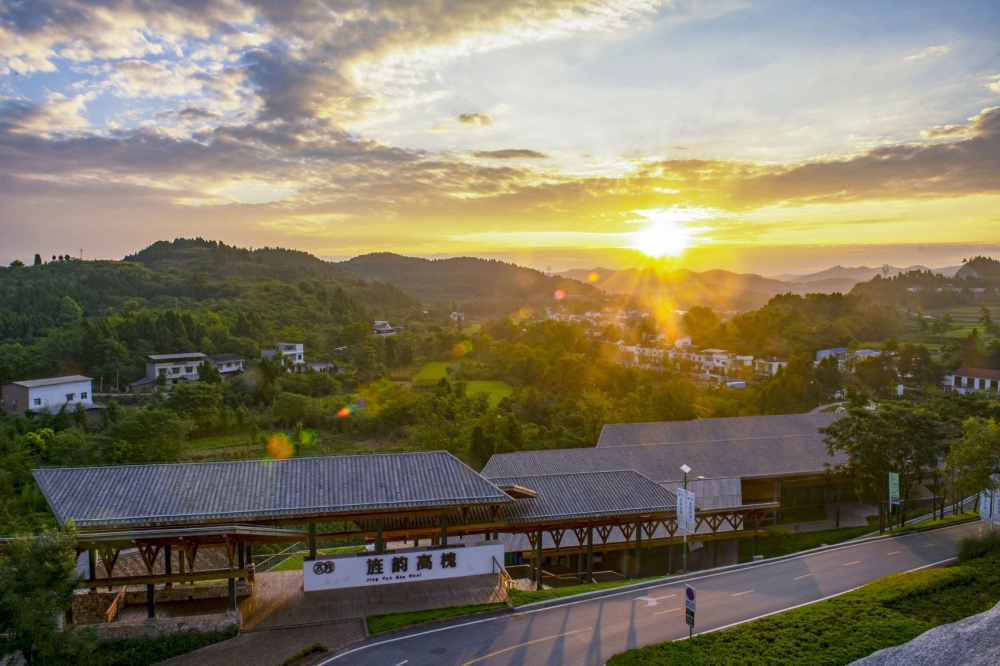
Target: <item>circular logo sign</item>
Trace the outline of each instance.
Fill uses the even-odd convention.
[[[695,592],[693,588],[687,588],[686,593],[687,599],[693,601],[695,598]]]
[[[313,568],[314,574],[320,575],[333,573],[335,569],[335,563],[332,561],[326,560],[328,561],[321,561],[315,562]]]

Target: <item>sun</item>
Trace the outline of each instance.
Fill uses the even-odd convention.
[[[630,249],[637,250],[652,258],[676,257],[689,247],[709,241],[701,235],[710,229],[703,226],[687,226],[681,223],[714,217],[717,212],[706,208],[688,208],[682,209],[675,206],[669,209],[638,210],[633,212],[641,215],[645,218],[643,230],[628,234]]]

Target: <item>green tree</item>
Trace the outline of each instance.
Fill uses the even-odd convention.
[[[36,253],[34,259],[34,266],[41,266],[43,262],[39,254]]]
[[[193,421],[195,429],[201,433],[209,432],[216,423],[223,398],[223,386],[219,383],[207,383],[199,381],[175,385],[169,392],[165,402],[165,406],[176,413]]]
[[[75,589],[84,578],[76,569],[76,535],[71,525],[65,530],[48,530],[33,536],[18,536],[6,546],[7,556],[0,558],[0,655],[6,657],[21,656],[26,664],[69,665],[80,663],[92,649],[94,636],[88,632],[78,632],[69,627],[60,629],[58,619],[71,608]]]
[[[832,355],[828,355],[815,367],[815,375],[820,387],[821,392],[825,398],[830,398],[841,389],[842,378],[838,359]]]
[[[57,317],[57,323],[61,326],[68,326],[78,321],[82,318],[83,312],[74,299],[67,295],[63,297],[60,303],[59,313]]]
[[[182,451],[184,439],[194,426],[190,420],[181,417],[171,410],[147,408],[125,410],[117,422],[111,425],[104,433],[104,457],[107,462],[116,464],[177,461]]]
[[[1000,473],[1000,425],[993,419],[973,417],[963,423],[963,438],[953,446],[948,458],[948,469],[958,472],[960,482],[963,488],[975,491],[998,488],[997,477]]]
[[[986,306],[982,306],[980,312],[978,322],[983,328],[984,332],[988,335],[993,335],[995,332],[995,325],[992,319],[990,310]]]
[[[206,360],[200,363],[198,367],[199,382],[210,384],[220,384],[222,381],[221,372],[213,364]]]

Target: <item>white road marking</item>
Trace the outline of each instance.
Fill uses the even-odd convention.
[[[646,607],[650,607],[658,605],[661,600],[674,597],[677,595],[672,594],[661,597],[657,597],[643,596],[637,597],[633,600],[638,601],[642,600],[646,601]]]

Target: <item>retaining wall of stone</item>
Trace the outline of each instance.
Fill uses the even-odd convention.
[[[234,626],[238,629],[242,626],[242,616],[239,611],[217,614],[130,622],[118,622],[86,625],[96,630],[98,642],[106,642],[124,640],[152,639],[162,636],[192,631],[202,632],[223,631]]]
[[[106,617],[108,609],[120,590],[112,591],[102,590],[96,593],[88,592],[77,593],[74,598],[72,609],[73,622],[77,625],[86,625],[106,623]],[[155,602],[160,603],[222,598],[228,597],[228,584],[214,584],[210,585],[181,585],[170,588],[157,588],[155,592]],[[126,605],[145,604],[147,600],[145,586],[126,591],[124,601]],[[237,581],[236,592],[237,598],[251,596],[253,592],[253,585]]]

